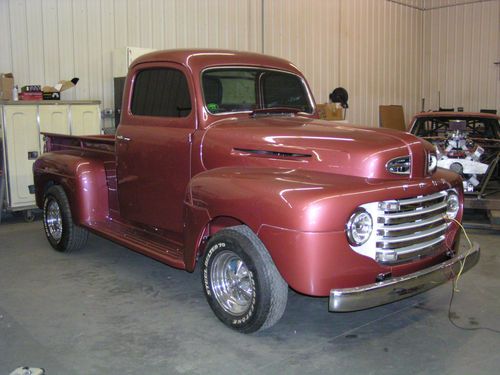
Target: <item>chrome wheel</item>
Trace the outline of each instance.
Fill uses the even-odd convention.
[[[61,211],[59,205],[56,200],[52,199],[48,203],[46,207],[45,216],[45,221],[46,227],[50,236],[57,242],[61,241],[62,236],[63,228]]]
[[[232,252],[228,251],[223,251],[216,255],[211,268],[210,273],[211,286],[216,299],[221,307],[230,314],[235,316],[244,314],[250,307],[254,298],[255,292],[254,284],[248,268],[241,258]]]

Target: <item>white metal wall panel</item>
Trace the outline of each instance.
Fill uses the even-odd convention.
[[[259,51],[291,59],[307,75],[317,102],[326,102],[333,87],[344,86],[351,95],[348,121],[374,126],[378,125],[378,104],[403,104],[407,119],[420,108],[420,97],[427,97],[427,107],[437,106],[437,92],[441,91],[442,105],[463,106],[469,109],[497,106],[500,101],[500,67],[491,64],[499,59],[499,1],[451,0],[142,0],[0,0],[0,72],[13,71],[18,85],[31,83],[50,84],[77,76],[81,79],[76,87],[63,93],[63,99],[100,99],[105,107],[113,107],[112,52],[117,47],[131,46],[160,49],[190,47],[207,47]],[[465,2],[469,5],[455,5]]]
[[[72,79],[75,75],[75,59],[74,34],[75,26],[73,22],[73,5],[71,1],[57,1],[57,21],[58,31],[57,40],[59,49],[58,54],[59,73],[54,82],[46,80],[40,83],[50,84],[49,85],[56,83],[61,79]],[[63,93],[63,99],[76,100],[76,90],[73,89]],[[31,81],[31,83],[35,83],[35,81]]]
[[[264,52],[286,58],[294,62],[307,75],[317,102],[327,102],[329,93],[336,87],[344,86],[350,94],[350,108],[347,114],[347,121],[378,127],[378,105],[383,104],[402,104],[405,108],[407,120],[418,109],[420,89],[421,11],[394,3],[384,1],[362,0],[328,0],[311,2],[306,0],[277,0],[265,2],[264,13]],[[408,0],[408,4],[421,6],[420,2]]]
[[[379,105],[403,104],[406,121],[419,109],[420,78],[421,24],[422,11],[390,2],[363,0],[341,2],[341,16],[340,85],[346,88],[350,95],[348,121],[378,127],[378,111]]]
[[[457,1],[441,2],[437,4],[433,2],[427,2],[426,6],[434,6],[438,8],[424,11],[424,29],[422,91],[422,95],[426,100],[426,108],[436,109],[440,106],[444,108],[452,108],[463,107],[467,111],[477,111],[483,108],[496,109],[500,112],[500,66],[493,63],[500,60],[500,0],[492,1],[470,1],[466,4],[444,7],[437,7],[457,3]]]
[[[281,57],[292,61],[307,77],[317,103],[328,101],[328,95],[339,83],[339,48],[340,0],[318,0],[314,1],[300,0],[270,0],[264,2],[264,36],[263,41],[264,53]]]
[[[70,79],[75,76],[81,79],[76,87],[62,94],[62,99],[100,99],[105,107],[113,107],[112,51],[118,47],[132,46],[158,49],[206,47],[261,51],[261,0],[58,0],[0,0],[0,72],[13,72],[18,85],[33,84],[52,85],[61,79]]]
[[[30,79],[34,82],[45,82],[45,77],[44,64],[37,64],[36,61],[44,61],[44,37],[42,23],[42,17],[39,16],[42,14],[42,5],[41,0],[33,0],[26,8],[26,21],[28,44],[27,66]]]
[[[26,0],[13,0],[8,3],[9,17],[10,20],[8,33],[11,41],[10,48],[12,66],[5,71],[12,72],[23,79],[17,81],[17,83],[29,81],[30,77],[29,46],[29,42],[27,28],[27,17]]]
[[[0,1],[0,62],[0,72],[10,72],[12,68],[12,57],[10,23],[10,18],[9,3],[6,1]]]
[[[399,52],[404,52],[400,45],[414,46],[419,43],[414,30],[419,21],[411,8],[378,0],[145,0],[90,0],[86,1],[24,0],[10,0],[2,3],[16,25],[2,23],[11,39],[0,41],[10,52],[1,60],[4,72],[13,70],[18,84],[35,83],[52,84],[59,79],[67,79],[77,75],[81,80],[76,88],[63,93],[63,99],[101,99],[104,107],[112,107],[113,92],[111,51],[116,47],[131,46],[150,48],[215,47],[266,52],[292,60],[307,75],[317,102],[325,102],[333,88],[343,84],[352,95],[348,120],[377,126],[378,104],[402,103],[410,114],[416,106],[407,97],[414,88],[415,65],[401,63],[406,67],[399,72],[397,62]],[[395,88],[395,80],[402,76],[411,83]],[[419,4],[421,0],[403,0],[409,5]],[[388,76],[394,70],[399,73],[392,78]],[[405,15],[404,22],[396,21],[401,15]],[[392,36],[391,31],[398,33],[398,37]],[[43,32],[29,32],[30,28]],[[388,28],[388,24],[395,25],[393,29]]]

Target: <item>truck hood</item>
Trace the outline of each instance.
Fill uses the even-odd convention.
[[[367,128],[302,117],[270,117],[248,118],[247,119],[233,118],[220,120],[207,129],[202,140],[202,163],[205,169],[209,169],[228,166],[263,167],[273,167],[295,169],[306,169],[323,172],[370,178],[403,178],[387,171],[386,164],[396,157],[411,156],[411,177],[421,177],[425,176],[426,153],[432,150],[432,145],[408,133],[378,128]]]

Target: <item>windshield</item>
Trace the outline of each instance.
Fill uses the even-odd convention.
[[[211,113],[216,114],[230,112],[241,112],[286,107],[309,113],[314,111],[306,88],[301,78],[293,74],[279,71],[251,68],[224,68],[206,70],[202,76],[203,91],[206,108]]]

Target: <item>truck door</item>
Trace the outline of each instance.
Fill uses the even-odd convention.
[[[125,90],[123,109],[121,122],[117,130],[116,142],[118,197],[121,217],[134,222],[170,231],[176,237],[181,235],[183,230],[183,204],[186,188],[190,178],[190,164],[191,136],[196,126],[196,114],[194,108],[194,97],[190,77],[182,66],[176,64],[154,63],[138,64],[131,72],[133,79],[128,80]]]

